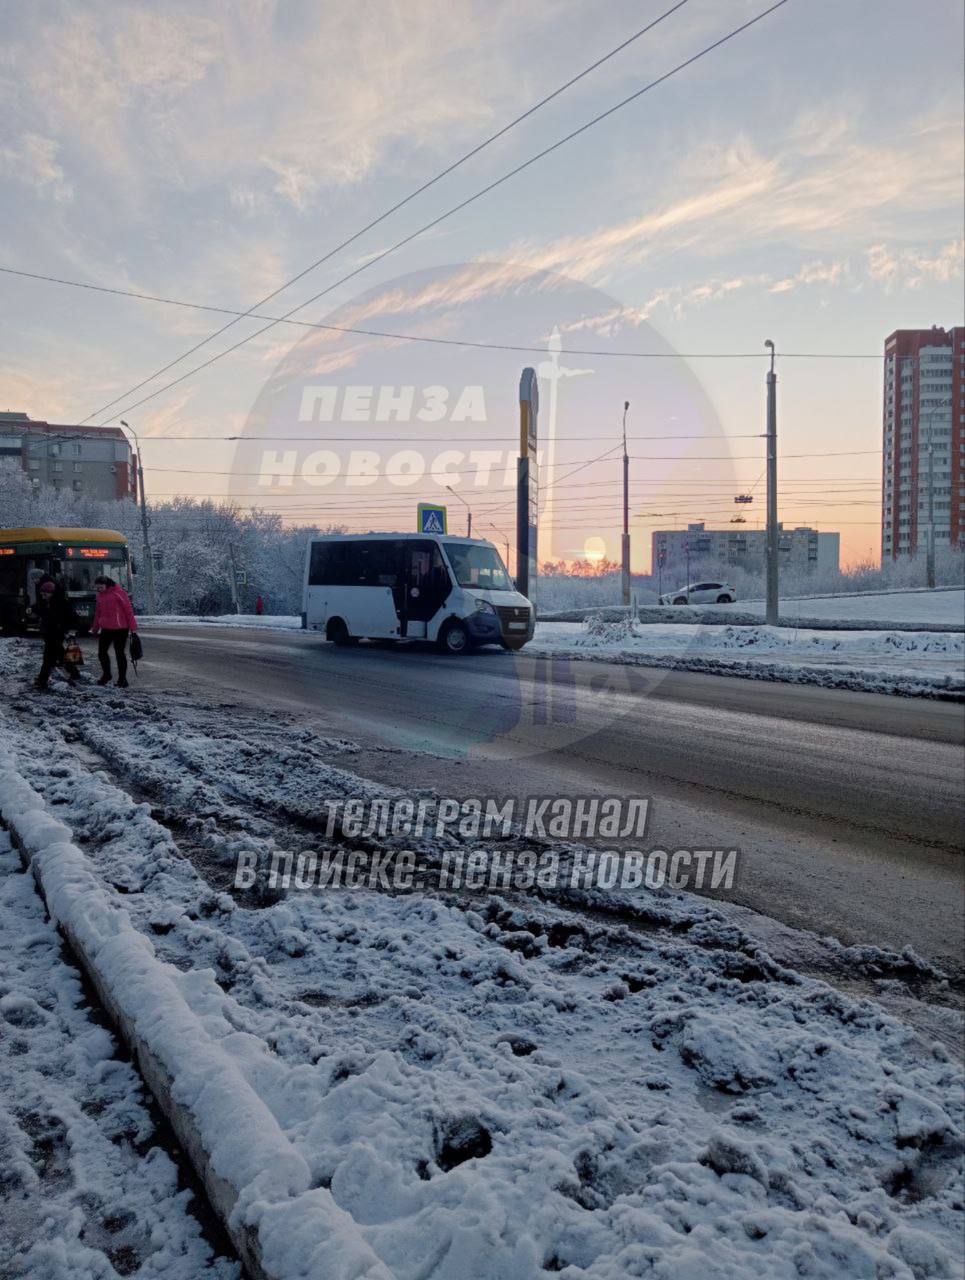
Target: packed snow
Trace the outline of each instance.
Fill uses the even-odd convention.
[[[239,1212],[260,1225],[279,1277],[338,1275],[305,1262],[318,1243],[312,1203],[401,1280],[533,1280],[549,1271],[570,1280],[624,1280],[629,1276],[913,1280],[960,1275],[962,1077],[940,1045],[926,1043],[870,999],[856,1000],[774,962],[750,936],[704,902],[679,893],[466,895],[359,891],[236,893],[231,873],[238,851],[325,850],[320,818],[327,798],[393,793],[351,774],[352,745],[222,705],[58,685],[38,718],[17,647],[0,645],[0,669],[12,693],[0,716],[0,738],[22,774],[69,831],[93,882],[153,950],[166,981],[271,1119],[236,1132],[240,1179],[250,1178]],[[309,1178],[259,1184],[254,1157],[266,1127],[276,1126]],[[192,1042],[178,1045],[187,1098],[205,1107]],[[428,840],[417,848],[424,859],[439,853]]]
[[[6,833],[0,830],[0,1274],[7,1280],[99,1280],[133,1273],[150,1280],[239,1280],[238,1264],[213,1255],[191,1210],[192,1193],[180,1185],[178,1169],[160,1144],[142,1084],[111,1033],[89,1006],[78,970],[69,961],[29,874],[24,872]]]

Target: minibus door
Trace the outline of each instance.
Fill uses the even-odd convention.
[[[451,590],[449,575],[437,544],[428,541],[407,543],[405,547],[405,576],[406,593],[405,610],[402,621],[402,634],[410,638],[426,638],[428,623],[443,605]]]

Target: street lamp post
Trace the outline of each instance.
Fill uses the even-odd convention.
[[[471,538],[472,532],[472,514],[470,506],[467,501],[452,488],[452,486],[446,485],[446,489],[464,505],[467,509],[467,531],[466,536]]]
[[[137,434],[127,422],[121,420],[120,425],[128,430],[134,438],[137,452],[137,472],[143,544],[143,555],[147,580],[148,607],[150,615],[155,615],[157,611],[153,561],[148,530],[149,522],[146,506],[142,452]]]

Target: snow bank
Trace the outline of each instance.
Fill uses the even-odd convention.
[[[176,615],[162,615],[138,614],[138,626],[144,625],[163,627],[202,625],[235,628],[253,628],[288,631],[301,629],[301,617],[297,615],[264,615],[234,614],[210,616]]]
[[[640,624],[626,617],[611,622],[596,616],[581,623],[540,623],[526,653],[535,656],[567,656],[571,658],[672,667],[769,680],[810,683],[880,692],[923,696],[958,697],[965,693],[965,635],[946,632],[872,631],[824,631],[819,629],[757,626],[710,626],[694,624]]]
[[[202,1021],[185,998],[184,979],[177,970],[159,961],[150,940],[132,926],[129,914],[104,892],[80,851],[71,842],[71,831],[47,812],[42,799],[19,774],[9,756],[0,756],[0,813],[27,858],[55,924],[60,927],[139,1060],[142,1071],[192,1159],[252,1276],[282,1279],[323,1275],[332,1280],[392,1280],[387,1270],[355,1231],[350,1217],[336,1206],[329,1192],[313,1187],[308,1164],[292,1147],[265,1104],[246,1083],[232,1058],[208,1037]]]

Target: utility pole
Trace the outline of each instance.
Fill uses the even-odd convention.
[[[940,416],[936,409],[926,416],[927,430],[928,487],[927,496],[928,528],[926,547],[926,586],[932,588],[936,585],[935,562],[934,504],[933,471],[933,440],[935,419]],[[944,400],[937,402],[944,408],[952,404],[952,400]],[[916,495],[916,502],[920,501]]]
[[[467,529],[466,536],[471,538],[472,532],[472,514],[470,506],[467,501],[452,488],[452,486],[446,485],[446,489],[464,505],[467,509]]]
[[[505,547],[505,567],[509,572],[510,552],[510,540],[503,531],[500,530],[490,522],[489,527],[495,531],[503,542]]]
[[[629,460],[627,451],[626,424],[627,413],[629,409],[629,401],[625,401],[623,415],[623,528],[621,548],[622,578],[622,602],[625,606],[630,604],[630,546],[629,523]]]
[[[230,566],[230,580],[229,578],[231,597],[233,606],[236,615],[239,615],[241,611],[237,585],[237,569],[235,557],[234,545],[229,542],[228,546]]]
[[[148,610],[151,615],[157,614],[157,605],[154,574],[154,565],[148,532],[149,520],[147,513],[144,480],[143,458],[137,434],[125,421],[121,420],[120,425],[130,431],[134,439],[137,452],[137,478],[139,494],[143,547],[143,556],[147,580]]]
[[[766,340],[765,347],[770,349],[770,368],[767,374],[766,463],[767,503],[766,540],[766,604],[765,621],[767,625],[776,626],[779,621],[778,521],[777,500],[777,411],[776,394],[775,347],[771,340]]]
[[[927,499],[928,525],[926,549],[926,587],[935,588],[935,552],[934,517],[933,460],[933,446],[931,436],[931,423],[929,427],[927,448],[928,470],[928,488]]]

